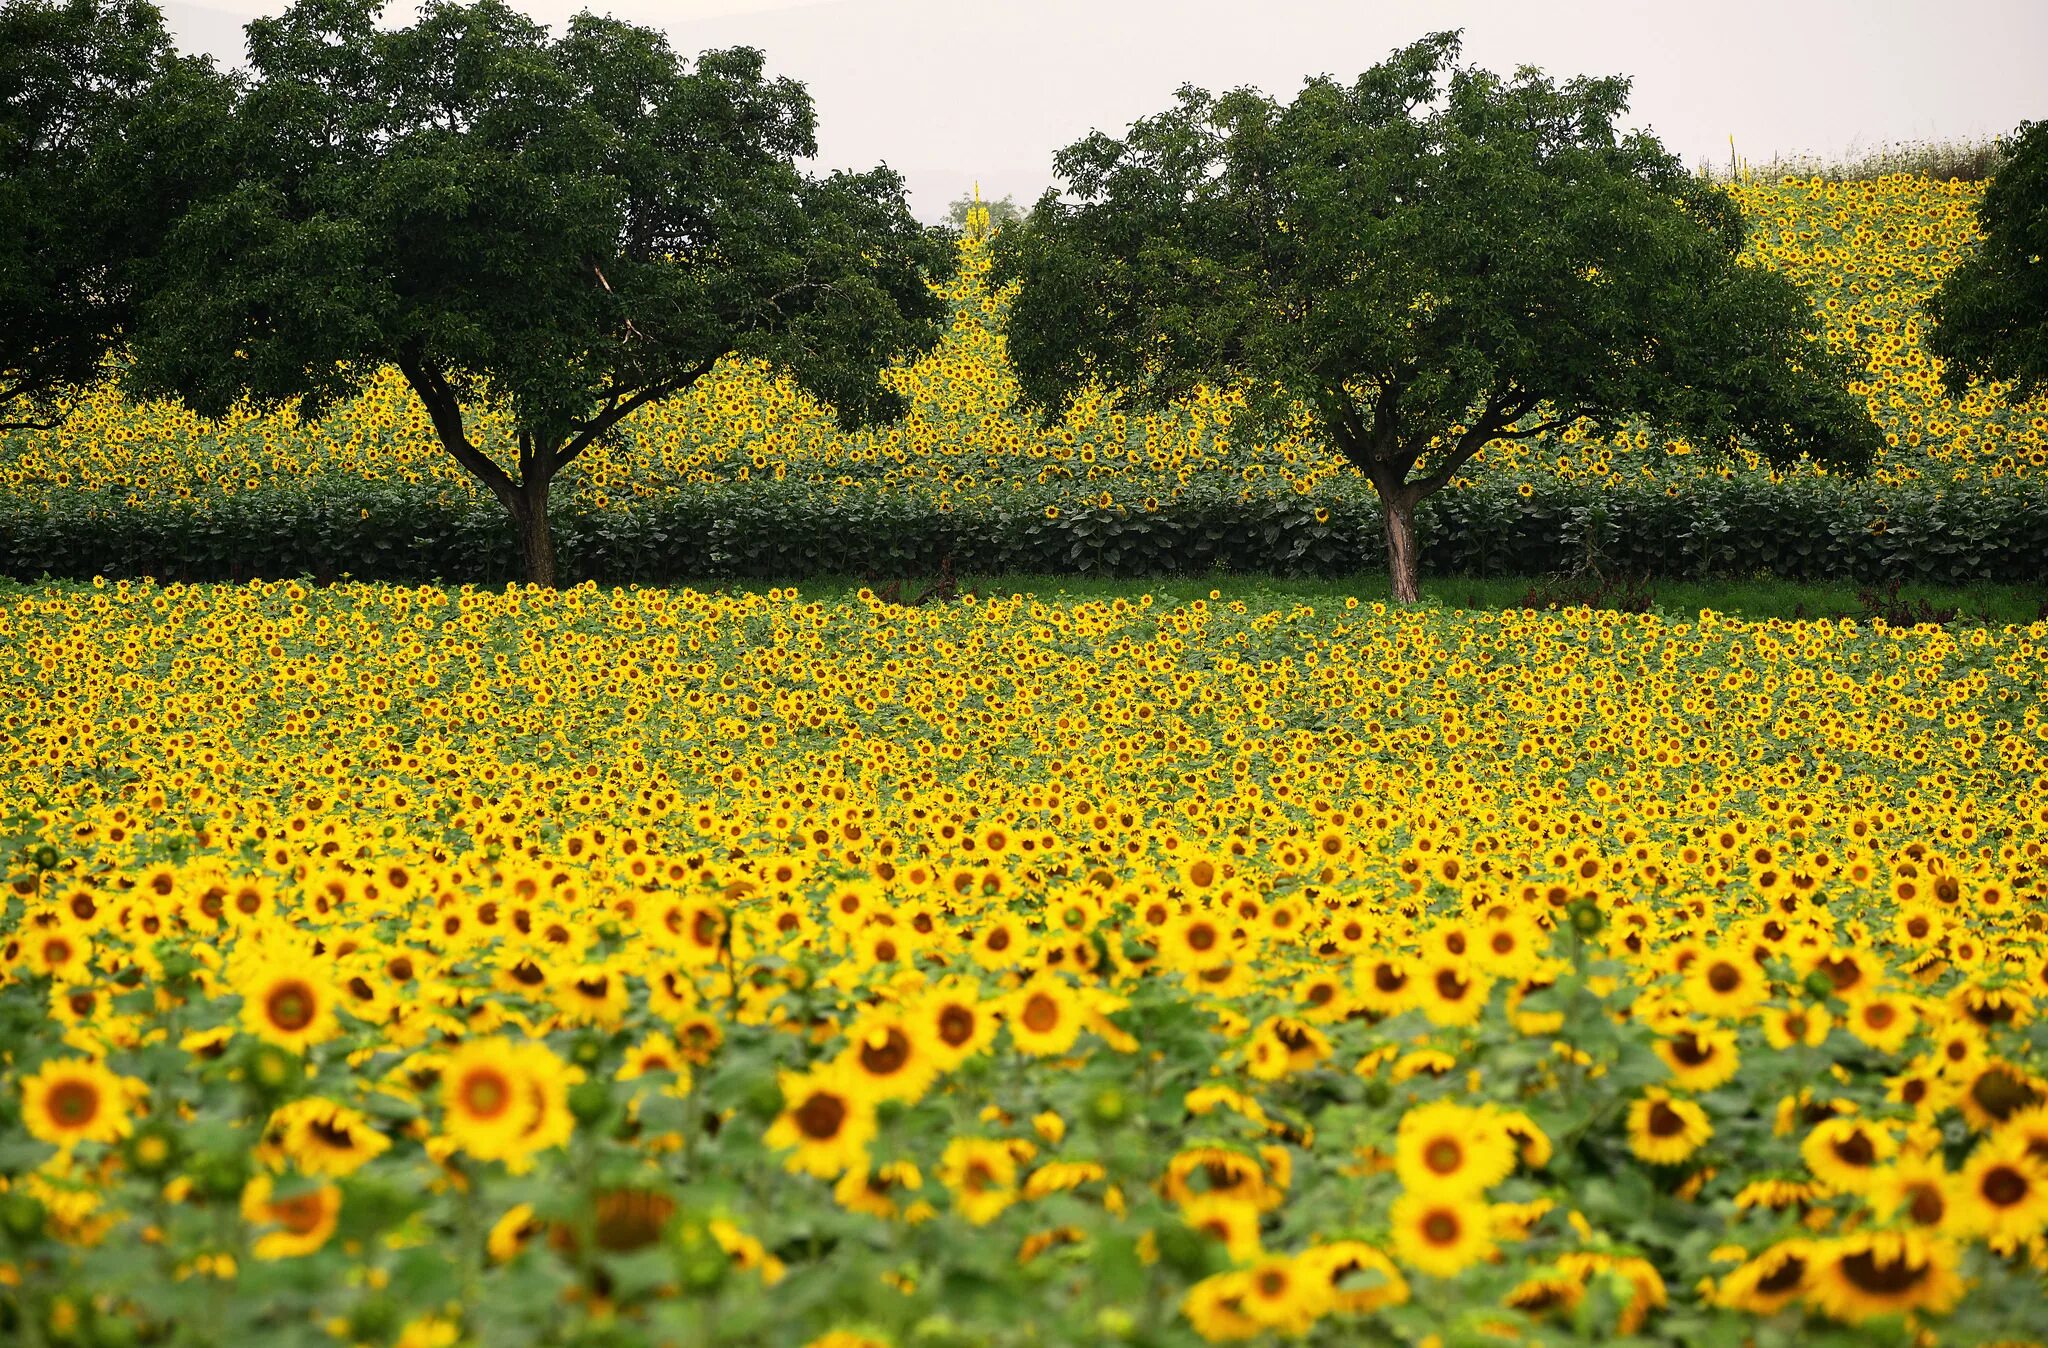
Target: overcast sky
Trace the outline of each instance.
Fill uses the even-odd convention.
[[[772,70],[804,81],[817,103],[822,166],[859,168],[885,161],[906,176],[918,214],[934,220],[978,178],[985,196],[1030,200],[1052,182],[1051,154],[1095,127],[1116,133],[1134,117],[1161,110],[1184,81],[1215,89],[1249,85],[1288,97],[1313,73],[1350,77],[1426,31],[1464,28],[1466,60],[1502,72],[1530,63],[1557,75],[1622,73],[1634,77],[1633,116],[1691,162],[1727,159],[1730,134],[1743,157],[1843,152],[1900,140],[1984,137],[2048,115],[2048,0],[1401,0],[669,0],[537,1],[518,6],[552,25],[584,7],[664,27],[680,51],[749,44],[765,50]],[[286,5],[245,0],[198,4],[159,0],[182,47],[239,63],[243,22]],[[386,21],[408,21],[413,5],[397,0]]]

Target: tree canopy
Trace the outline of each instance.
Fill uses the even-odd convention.
[[[167,222],[203,182],[220,140],[229,84],[207,61],[177,55],[156,6],[133,0],[9,0],[0,9],[0,221],[0,389],[0,430],[54,425],[64,400],[101,380],[107,359],[133,326],[137,267],[160,246]]]
[[[2003,146],[2008,157],[1981,197],[1977,215],[1985,239],[1944,281],[1927,306],[1935,324],[1928,336],[1928,347],[1945,361],[1944,382],[1958,396],[1973,378],[2014,383],[2013,398],[2021,400],[2048,386],[2048,144],[2048,121],[2023,124]]]
[[[546,492],[555,475],[647,401],[685,391],[727,354],[769,360],[833,406],[848,425],[895,411],[879,365],[937,340],[945,307],[926,282],[953,262],[946,240],[911,219],[898,175],[886,168],[812,176],[797,165],[817,152],[812,104],[800,83],[765,75],[761,53],[744,47],[683,59],[656,30],[582,12],[557,37],[499,0],[430,0],[409,28],[380,30],[371,0],[307,0],[248,26],[249,66],[230,113],[234,151],[214,192],[177,220],[149,286],[135,340],[134,384],[217,416],[242,399],[317,413],[387,364],[407,378],[445,447],[507,506],[518,529],[529,580],[555,579]],[[489,402],[509,410],[517,429],[516,462],[502,463],[469,434],[463,405]]]
[[[1171,402],[1205,381],[1239,383],[1249,407],[1232,434],[1269,437],[1305,429],[1327,440],[1372,481],[1384,503],[1396,598],[1416,597],[1412,506],[1466,470],[1487,442],[1528,438],[1584,420],[1610,427],[1635,423],[1715,452],[1748,447],[1783,465],[1803,457],[1855,469],[1881,441],[1861,399],[1849,391],[1853,362],[1828,348],[1810,302],[1789,280],[1740,261],[1745,225],[1733,200],[1690,172],[1650,134],[1620,129],[1630,85],[1624,78],[1554,80],[1526,67],[1509,78],[1455,65],[1459,35],[1441,32],[1400,50],[1349,84],[1316,77],[1287,105],[1249,88],[1218,96],[1185,86],[1171,110],[1135,122],[1121,139],[1096,131],[1055,157],[1069,194],[1045,193],[1022,230],[1005,231],[995,244],[997,280],[1021,280],[1008,345],[1026,395],[1054,406],[1092,380],[1119,387],[1141,406]]]

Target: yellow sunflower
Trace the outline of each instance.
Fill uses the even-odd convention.
[[[1675,1165],[1683,1163],[1712,1137],[1713,1128],[1704,1111],[1698,1104],[1653,1087],[1630,1106],[1628,1125],[1631,1149],[1638,1158],[1655,1165]]]
[[[1394,1250],[1401,1263],[1438,1277],[1449,1277],[1494,1254],[1491,1218],[1485,1202],[1467,1197],[1440,1197],[1428,1194],[1407,1193],[1393,1204],[1390,1214]]]
[[[2008,1252],[2048,1227],[2048,1165],[2030,1153],[2026,1136],[2003,1132],[1979,1144],[1964,1165],[1957,1182],[1956,1226],[1961,1233],[1981,1236],[1997,1251]]]
[[[1811,1255],[1807,1302],[1833,1319],[1851,1324],[1910,1311],[1945,1312],[1961,1299],[1966,1287],[1957,1270],[1959,1255],[1954,1243],[1917,1232],[1879,1231],[1858,1233],[1815,1244]]]
[[[1397,1130],[1396,1171],[1406,1189],[1440,1198],[1473,1196],[1502,1181],[1514,1167],[1517,1151],[1513,1142],[1491,1113],[1443,1100],[1407,1111]]]
[[[862,1098],[859,1087],[849,1079],[843,1063],[831,1063],[803,1073],[785,1071],[780,1075],[784,1109],[767,1131],[763,1140],[770,1149],[791,1151],[784,1164],[791,1171],[829,1180],[866,1165],[866,1146],[876,1132],[873,1107]]]
[[[336,1228],[342,1199],[340,1188],[330,1183],[300,1188],[282,1198],[275,1197],[275,1180],[266,1175],[249,1180],[241,1196],[242,1217],[261,1231],[251,1250],[254,1257],[264,1261],[305,1256],[323,1247]]]
[[[311,960],[296,956],[274,956],[261,962],[234,984],[243,999],[240,1018],[243,1029],[265,1041],[295,1052],[335,1037],[341,1030],[335,1015],[336,994],[328,980],[327,969]]]
[[[139,1081],[116,1075],[98,1061],[80,1059],[46,1061],[37,1071],[21,1080],[23,1120],[32,1136],[67,1149],[81,1142],[115,1143],[128,1134],[131,1126],[130,1103],[144,1089]]]

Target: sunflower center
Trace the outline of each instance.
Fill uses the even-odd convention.
[[[323,1206],[318,1193],[307,1193],[282,1200],[274,1201],[268,1205],[269,1215],[275,1222],[295,1234],[304,1235],[314,1231],[322,1222]]]
[[[1383,962],[1376,966],[1373,976],[1376,989],[1383,993],[1392,994],[1400,991],[1407,984],[1407,977],[1391,964]]]
[[[1892,1024],[1897,1014],[1894,1008],[1885,1003],[1874,1003],[1864,1009],[1863,1016],[1866,1025],[1875,1030],[1883,1030]]]
[[[1860,1168],[1872,1166],[1877,1159],[1874,1145],[1864,1133],[1858,1131],[1831,1145],[1836,1157],[1847,1165]]]
[[[1053,1030],[1060,1022],[1060,1011],[1057,1002],[1046,993],[1037,993],[1027,1000],[1022,1017],[1024,1024],[1035,1033],[1044,1034]]]
[[[1946,1203],[1938,1189],[1931,1185],[1922,1184],[1914,1186],[1908,1209],[1911,1219],[1920,1225],[1929,1226],[1939,1225],[1945,1215]]]
[[[1432,1172],[1439,1175],[1452,1175],[1462,1167],[1465,1150],[1457,1140],[1447,1137],[1439,1137],[1431,1140],[1423,1152],[1424,1165]]]
[[[352,1151],[356,1145],[352,1131],[348,1126],[329,1119],[313,1120],[308,1127],[308,1134],[324,1146],[343,1151]]]
[[[2026,1176],[2011,1165],[1999,1165],[1987,1171],[1980,1183],[1979,1191],[1988,1203],[2000,1208],[2016,1206],[2028,1197],[2030,1186]]]
[[[48,1095],[48,1112],[61,1126],[72,1128],[84,1127],[96,1117],[100,1107],[100,1091],[90,1083],[81,1081],[65,1081],[58,1084]]]
[[[795,1120],[800,1131],[807,1137],[815,1141],[828,1141],[838,1136],[849,1114],[847,1103],[836,1095],[821,1091],[812,1094],[796,1112]]]
[[[280,1030],[289,1033],[301,1032],[311,1025],[317,1009],[317,1000],[311,988],[303,981],[292,979],[280,983],[267,994],[265,1001],[265,1014],[270,1023]]]
[[[1434,980],[1437,993],[1447,1001],[1461,1000],[1468,993],[1470,985],[1454,971],[1446,969],[1438,972]]]
[[[1725,995],[1731,993],[1741,986],[1742,978],[1740,971],[1732,964],[1726,961],[1721,961],[1713,965],[1707,975],[1707,984],[1717,993]]]
[[[1289,1287],[1289,1280],[1284,1270],[1268,1268],[1259,1275],[1256,1284],[1259,1295],[1269,1299],[1277,1299],[1285,1295]]]
[[[1759,1280],[1756,1285],[1758,1290],[1768,1295],[1774,1295],[1789,1292],[1801,1285],[1806,1275],[1806,1264],[1803,1258],[1792,1256],[1784,1259],[1774,1271]]]
[[[1188,946],[1197,951],[1206,951],[1214,947],[1217,941],[1217,934],[1214,928],[1205,923],[1193,926],[1188,933],[1187,938]]]
[[[1995,1066],[1979,1075],[1972,1084],[1970,1093],[1973,1100],[1985,1113],[1998,1122],[2004,1122],[2015,1113],[2041,1102],[2041,1095],[2030,1084],[2002,1066]]]
[[[1926,1264],[1915,1265],[1902,1259],[1881,1260],[1874,1251],[1862,1250],[1848,1256],[1841,1261],[1841,1272],[1850,1283],[1866,1293],[1878,1296],[1898,1296],[1909,1292],[1927,1280],[1931,1272],[1931,1266]]]
[[[960,1047],[972,1039],[976,1022],[974,1014],[964,1007],[955,1004],[944,1007],[937,1019],[937,1028],[940,1039],[950,1047]]]
[[[463,1081],[460,1092],[460,1098],[466,1111],[479,1118],[490,1119],[503,1114],[510,1104],[513,1097],[510,1081],[493,1069],[482,1069],[471,1072]]]
[[[1668,1102],[1660,1100],[1654,1103],[1648,1115],[1647,1124],[1649,1133],[1654,1137],[1667,1138],[1682,1134],[1685,1130],[1685,1120]]]
[[[1688,1067],[1697,1067],[1715,1057],[1715,1051],[1711,1044],[1703,1044],[1693,1032],[1684,1032],[1671,1041],[1670,1054]]]
[[[863,1044],[859,1056],[863,1069],[877,1075],[889,1075],[900,1071],[909,1061],[911,1054],[910,1040],[900,1031],[891,1027],[879,1045],[869,1042]]]
[[[1421,1223],[1420,1230],[1425,1240],[1434,1245],[1445,1246],[1455,1244],[1461,1235],[1461,1224],[1455,1214],[1447,1210],[1439,1209],[1428,1214]]]

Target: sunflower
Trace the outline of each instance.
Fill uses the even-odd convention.
[[[948,1143],[938,1167],[939,1178],[953,1194],[955,1208],[973,1225],[986,1225],[1014,1203],[1018,1198],[1016,1157],[1008,1146],[1000,1142],[957,1137]]]
[[[1267,1329],[1290,1335],[1305,1334],[1326,1308],[1330,1297],[1328,1282],[1313,1269],[1305,1269],[1291,1256],[1262,1256],[1239,1274],[1244,1291],[1239,1302],[1245,1316]]]
[[[2048,1226],[2048,1166],[2029,1152],[2027,1138],[2015,1133],[2003,1133],[1977,1145],[1958,1176],[1956,1224],[1961,1233],[1982,1236],[1994,1250],[2007,1253]]]
[[[1441,958],[1425,965],[1417,983],[1417,1003],[1431,1023],[1443,1027],[1469,1026],[1476,1023],[1484,1012],[1490,995],[1492,980],[1477,968],[1459,959]]]
[[[546,1224],[537,1218],[534,1207],[527,1202],[512,1207],[492,1225],[487,1238],[487,1251],[492,1261],[501,1263],[510,1261],[546,1230]]]
[[[1959,1102],[1966,1118],[1978,1130],[1989,1130],[2008,1121],[2016,1115],[2048,1103],[2048,1083],[2013,1063],[1996,1057],[1986,1059],[1981,1067],[1969,1076]]]
[[[1761,967],[1746,955],[1710,952],[1692,962],[1685,979],[1686,994],[1695,1011],[1719,1020],[1744,1020],[1763,1001],[1770,989]]]
[[[130,1131],[129,1103],[144,1089],[139,1081],[116,1075],[98,1061],[83,1059],[50,1060],[21,1082],[23,1120],[32,1136],[68,1150],[79,1142],[116,1143]]]
[[[1368,1011],[1389,1016],[1397,1014],[1413,1005],[1419,993],[1405,961],[1396,954],[1368,958],[1359,963],[1353,981],[1354,992],[1359,1005]]]
[[[335,1015],[336,996],[323,966],[301,956],[274,956],[263,961],[235,984],[242,997],[241,1022],[244,1029],[269,1043],[297,1052],[336,1036],[341,1030]]]
[[[1693,1093],[1710,1091],[1732,1079],[1739,1067],[1736,1034],[1732,1029],[1697,1026],[1680,1030],[1667,1038],[1658,1040],[1653,1048],[1667,1065],[1678,1088]]]
[[[1219,1242],[1225,1249],[1232,1261],[1241,1263],[1259,1256],[1263,1250],[1260,1233],[1260,1213],[1253,1204],[1232,1196],[1206,1193],[1191,1197],[1181,1208],[1182,1218],[1190,1228]]]
[[[914,1101],[923,1096],[941,1069],[940,1058],[927,1041],[928,1026],[912,1015],[887,1006],[868,1010],[847,1031],[848,1046],[841,1057],[847,1078],[864,1099]]]
[[[1880,994],[1866,994],[1852,1000],[1844,1017],[1844,1024],[1855,1037],[1876,1051],[1889,1054],[1899,1052],[1916,1029],[1917,1017],[1910,1005],[1898,998]]]
[[[1952,1225],[1957,1203],[1957,1178],[1948,1172],[1938,1155],[1907,1154],[1872,1175],[1864,1197],[1881,1222],[1899,1221],[1932,1230]]]
[[[1797,1046],[1818,1047],[1825,1041],[1833,1026],[1833,1016],[1824,1007],[1809,1003],[1795,1003],[1790,1006],[1770,1009],[1762,1018],[1766,1041],[1776,1050],[1785,1051]]]
[[[1713,1128],[1705,1112],[1698,1104],[1653,1087],[1630,1106],[1628,1125],[1631,1151],[1641,1160],[1654,1165],[1678,1165],[1686,1161],[1712,1137]]]
[[[1795,1238],[1778,1242],[1742,1264],[1720,1280],[1712,1295],[1716,1305],[1761,1316],[1772,1315],[1800,1297],[1807,1289],[1813,1264],[1813,1243],[1805,1239]]]
[[[1404,1264],[1439,1277],[1449,1277],[1494,1254],[1490,1213],[1484,1202],[1468,1197],[1440,1197],[1428,1194],[1407,1193],[1393,1204],[1390,1213],[1395,1253]]]
[[[1496,1119],[1485,1111],[1442,1100],[1407,1111],[1397,1131],[1396,1170],[1403,1187],[1443,1199],[1476,1196],[1505,1178],[1516,1164],[1516,1146]]]
[[[1954,1243],[1917,1232],[1878,1231],[1856,1233],[1813,1246],[1806,1299],[1814,1308],[1837,1320],[1850,1323],[1912,1311],[1945,1312],[1961,1299],[1966,1287],[1957,1270],[1959,1255]]]
[[[441,1066],[440,1081],[444,1132],[459,1149],[480,1160],[509,1160],[525,1153],[525,1134],[538,1122],[539,1104],[526,1074],[525,1065],[513,1042],[500,1036],[465,1042],[457,1047]]]
[[[906,1213],[898,1196],[922,1190],[922,1175],[916,1166],[908,1162],[893,1162],[871,1169],[864,1166],[847,1170],[834,1185],[834,1198],[845,1208],[890,1221]]]
[[[827,1064],[804,1073],[784,1071],[780,1076],[784,1109],[767,1131],[763,1140],[770,1149],[792,1151],[784,1163],[790,1171],[829,1180],[866,1165],[866,1147],[876,1131],[873,1108],[862,1096],[860,1087],[849,1079],[847,1068],[842,1062]]]
[[[263,1231],[250,1250],[255,1258],[266,1261],[306,1256],[322,1248],[335,1230],[342,1201],[341,1189],[330,1183],[296,1190],[283,1198],[276,1197],[274,1180],[265,1174],[249,1180],[240,1199],[243,1218]]]
[[[986,1049],[993,1040],[999,1027],[998,1019],[980,999],[978,986],[973,979],[955,975],[943,980],[917,1002],[916,1014],[924,1029],[922,1037],[943,1069],[949,1070]]]
[[[550,990],[553,1001],[565,1022],[572,1024],[591,1024],[609,1027],[618,1025],[631,1005],[631,988],[623,971],[604,963],[587,963],[569,970],[555,982]]]
[[[301,1173],[311,1176],[345,1177],[387,1150],[391,1144],[359,1111],[318,1097],[308,1097],[285,1104],[273,1113],[266,1133],[278,1137],[280,1151]]]
[[[1847,1117],[1826,1120],[1813,1128],[1801,1145],[1801,1156],[1815,1177],[1839,1191],[1861,1195],[1867,1192],[1877,1169],[1897,1151],[1897,1144],[1890,1131],[1872,1121]]]
[[[1207,1342],[1224,1342],[1251,1339],[1263,1334],[1266,1327],[1247,1313],[1243,1303],[1248,1290],[1240,1273],[1231,1272],[1213,1275],[1194,1284],[1184,1296],[1181,1305],[1182,1313],[1200,1336]]]
[[[1005,1019],[1013,1042],[1019,1050],[1035,1056],[1046,1056],[1065,1052],[1073,1046],[1082,1028],[1084,1009],[1080,999],[1068,984],[1055,975],[1039,974],[1012,994],[1004,1001]]]
[[[1327,1288],[1331,1310],[1361,1315],[1407,1302],[1411,1289],[1392,1260],[1376,1247],[1357,1240],[1342,1239],[1309,1247],[1296,1258],[1303,1275],[1320,1278]]]

